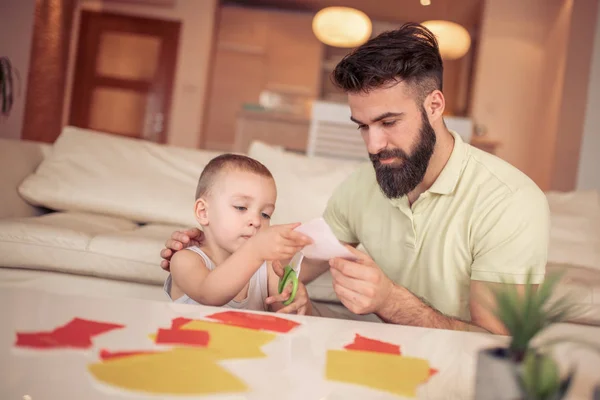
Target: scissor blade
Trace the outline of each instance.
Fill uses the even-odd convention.
[[[301,264],[304,257],[304,256],[301,252],[297,252],[294,256],[290,262],[290,266],[295,272],[297,277],[299,277],[301,268]]]

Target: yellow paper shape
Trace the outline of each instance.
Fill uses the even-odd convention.
[[[179,329],[187,329],[208,331],[209,335],[209,341],[207,349],[213,351],[217,359],[261,358],[266,356],[261,349],[262,346],[272,341],[276,338],[276,334],[272,333],[245,328],[227,325],[215,322],[195,320],[184,325]]]
[[[427,381],[430,375],[430,368],[427,360],[390,354],[361,351],[329,350],[327,354],[326,369],[326,378],[329,380],[356,384],[409,397],[415,397],[417,386]]]
[[[201,395],[201,394],[243,392],[247,391],[247,386],[239,379],[217,364],[214,353],[203,348],[174,348],[168,351],[158,353],[129,356],[92,364],[88,366],[89,371],[98,381],[124,389],[146,392],[156,394]]]

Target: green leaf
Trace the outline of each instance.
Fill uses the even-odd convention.
[[[558,366],[551,356],[529,351],[524,361],[520,378],[522,382],[522,388],[524,389],[527,399],[549,399],[559,392],[561,387],[561,381]]]

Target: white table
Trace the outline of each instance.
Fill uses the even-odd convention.
[[[147,340],[139,340],[161,327],[169,327],[173,318],[182,317],[197,319],[223,309],[139,300],[118,300],[107,298],[61,295],[41,291],[4,287],[0,293],[0,400],[20,400],[26,394],[34,400],[98,399],[119,398],[133,399],[166,397],[106,390],[89,375],[86,366],[96,361],[99,348],[135,349],[152,348],[153,344]],[[262,347],[268,358],[227,362],[228,368],[251,387],[251,391],[242,395],[202,397],[224,399],[398,399],[398,396],[354,385],[327,381],[324,377],[325,356],[327,349],[339,349],[352,342],[356,333],[372,338],[400,345],[403,355],[424,358],[440,372],[419,388],[418,399],[472,399],[477,350],[505,343],[507,338],[482,334],[458,332],[314,317],[285,316],[303,325]],[[41,352],[14,348],[15,332],[51,330],[74,317],[124,324],[126,328],[94,337],[91,350],[49,350]],[[558,359],[563,363],[576,363],[579,368],[569,399],[590,399],[593,385],[600,383],[600,356],[583,349],[574,350],[567,345],[557,348]],[[600,342],[600,328],[569,325],[557,325],[548,331],[546,335],[571,335]]]

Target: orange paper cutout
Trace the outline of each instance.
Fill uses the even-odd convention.
[[[270,315],[258,314],[234,311],[227,311],[216,313],[206,317],[217,320],[229,325],[258,330],[264,330],[282,333],[287,333],[300,324],[294,321]]]
[[[348,350],[367,351],[382,353],[401,355],[400,346],[390,343],[368,338],[356,333],[354,342],[343,347]]]
[[[102,348],[99,355],[100,359],[104,361],[119,358],[132,356],[146,354],[153,354],[158,352],[151,350],[129,351],[121,351],[113,352]]]
[[[17,332],[17,338],[15,346],[41,349],[58,348],[71,348],[86,349],[92,346],[91,338],[100,334],[116,329],[124,328],[124,325],[100,322],[78,318],[74,318],[68,323],[49,332],[37,332],[23,333]]]
[[[207,331],[197,330],[169,329],[159,329],[155,341],[158,344],[175,344],[205,347],[209,341],[209,334]]]

